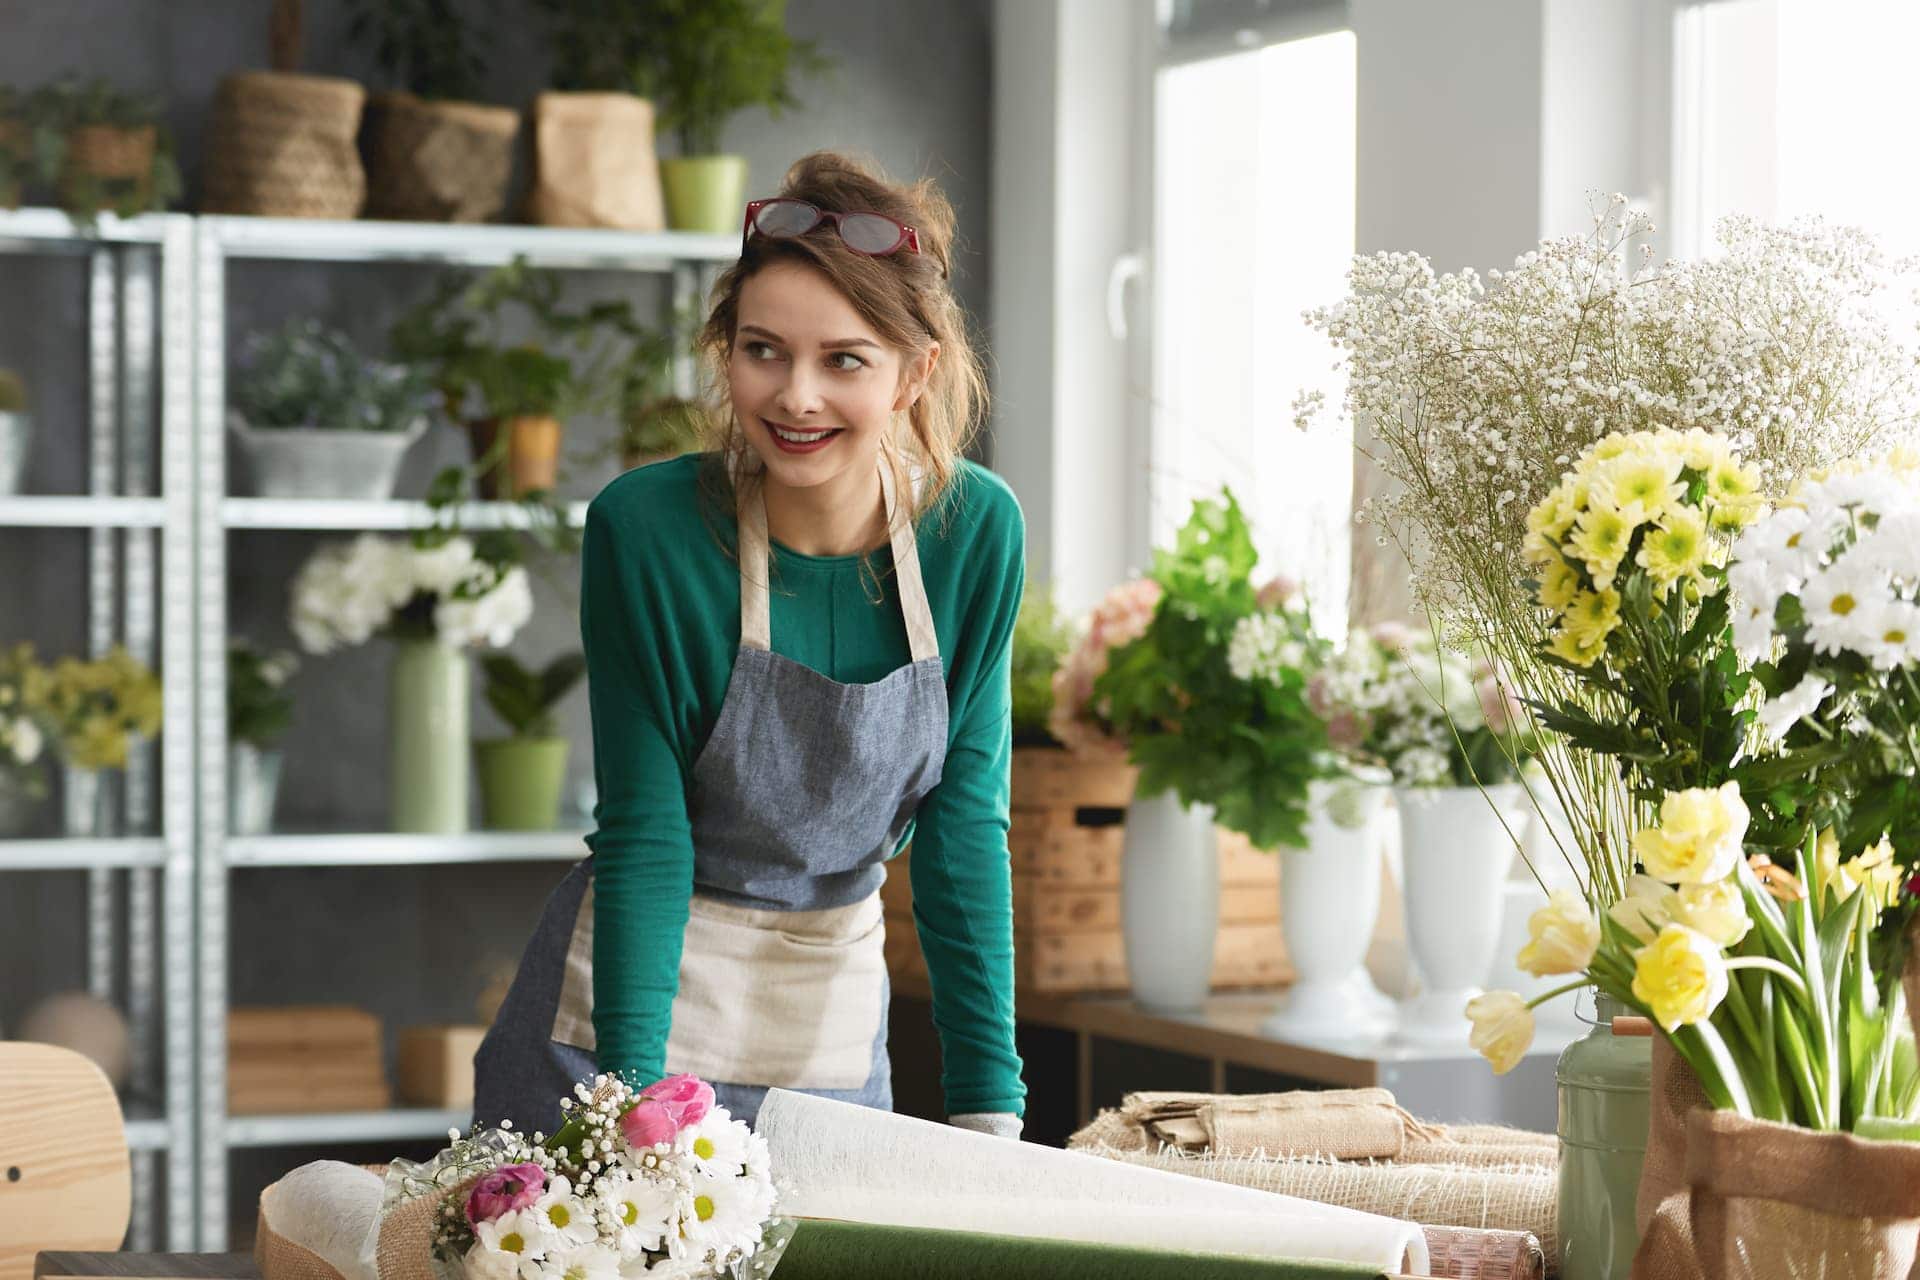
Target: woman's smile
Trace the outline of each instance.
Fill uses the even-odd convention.
[[[784,452],[792,454],[805,454],[819,451],[843,434],[843,429],[833,428],[798,428],[767,419],[762,419],[771,439]]]

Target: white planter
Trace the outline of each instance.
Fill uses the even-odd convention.
[[[19,494],[24,479],[27,456],[32,434],[30,418],[23,412],[0,412],[0,495]]]
[[[265,429],[248,426],[237,414],[229,414],[228,427],[241,442],[252,474],[255,497],[383,500],[391,497],[402,458],[426,427],[424,418],[403,431],[385,432],[315,428]]]
[[[281,750],[259,747],[249,742],[236,740],[229,747],[228,795],[229,833],[236,836],[262,835],[271,832],[283,757]]]
[[[1480,993],[1493,970],[1507,905],[1505,884],[1530,805],[1517,783],[1480,788],[1400,788],[1395,793],[1401,821],[1405,920],[1411,952],[1422,983],[1420,993],[1402,1004],[1398,1034],[1421,1043],[1466,1044],[1470,1028],[1464,1012],[1468,1000]]]
[[[1122,929],[1131,990],[1140,1006],[1159,1011],[1193,1011],[1202,1007],[1210,992],[1219,914],[1219,844],[1211,806],[1186,807],[1170,792],[1133,801],[1128,810],[1125,827],[1122,881]]]
[[[1345,1037],[1383,1033],[1393,1022],[1393,1004],[1375,986],[1364,964],[1378,915],[1383,852],[1389,840],[1388,788],[1379,782],[1316,782],[1309,794],[1305,849],[1282,848],[1281,911],[1288,956],[1297,976],[1274,1014],[1264,1023],[1261,1033],[1276,1037]]]

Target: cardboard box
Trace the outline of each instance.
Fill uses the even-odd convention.
[[[468,1025],[429,1025],[401,1029],[397,1043],[397,1086],[400,1099],[406,1104],[439,1108],[471,1107],[474,1099],[473,1058],[488,1028]]]

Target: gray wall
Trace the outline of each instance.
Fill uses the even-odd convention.
[[[467,1018],[491,970],[511,963],[559,866],[246,872],[233,877],[233,998],[245,1002],[353,999],[391,1024]],[[800,84],[805,108],[778,121],[751,112],[733,121],[725,143],[750,158],[752,191],[771,191],[787,163],[816,147],[842,147],[868,153],[896,176],[935,175],[957,207],[964,243],[957,257],[957,285],[973,316],[986,316],[991,51],[988,0],[789,0],[789,28],[821,42],[839,65],[831,79]],[[68,69],[165,95],[193,206],[207,109],[217,80],[228,71],[265,64],[265,3],[250,0],[0,0],[0,82],[29,86]],[[388,810],[384,719],[389,649],[380,642],[305,664],[279,817],[290,828],[381,830]],[[20,369],[31,382],[42,441],[29,469],[31,492],[79,492],[85,488],[86,292],[80,263],[0,256],[0,366]],[[412,267],[238,264],[228,282],[229,341],[296,315],[311,315],[377,345],[395,313],[424,291],[430,274]],[[0,1028],[47,991],[84,984],[83,877],[66,873],[0,874]],[[85,536],[76,532],[0,530],[0,644],[31,638],[48,654],[84,648]],[[243,533],[229,539],[232,630],[270,645],[288,645],[286,583],[320,540],[311,535]],[[544,52],[517,0],[502,2],[491,99],[521,105],[544,83]],[[524,660],[542,660],[577,643],[575,564],[545,565],[535,620],[513,647]],[[345,5],[309,4],[305,70],[376,80],[370,58],[345,43]],[[414,447],[400,489],[416,495],[434,469],[461,456],[464,441],[445,430]],[[575,779],[591,779],[584,693],[565,706]],[[611,461],[570,460],[570,494],[588,497],[615,474]],[[575,280],[582,291],[626,291],[650,307],[658,297],[653,283],[599,276]],[[571,423],[567,454],[592,453],[607,437],[606,422]],[[476,697],[475,728],[484,735],[497,726]],[[237,1196],[257,1190],[236,1167]]]

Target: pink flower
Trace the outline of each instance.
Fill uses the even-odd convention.
[[[470,1224],[496,1220],[506,1214],[532,1206],[546,1189],[546,1174],[538,1164],[521,1163],[497,1168],[479,1178],[470,1193],[466,1205],[466,1213]]]
[[[643,1150],[675,1140],[680,1128],[666,1104],[658,1100],[643,1097],[621,1116],[620,1123],[622,1134],[629,1146],[637,1150]]]
[[[1284,574],[1277,574],[1258,590],[1256,600],[1260,609],[1269,611],[1282,607],[1296,596],[1300,589],[1300,582]]]
[[[682,1073],[663,1078],[641,1091],[641,1097],[663,1103],[677,1128],[685,1128],[699,1123],[715,1106],[715,1093],[711,1086],[692,1074]]]
[[[1413,632],[1406,624],[1393,620],[1378,622],[1372,627],[1370,633],[1374,642],[1384,649],[1396,654],[1407,652],[1413,642]]]
[[[1082,750],[1114,750],[1120,746],[1104,733],[1101,708],[1092,705],[1094,683],[1107,669],[1110,652],[1139,638],[1149,629],[1161,597],[1161,587],[1149,579],[1140,579],[1123,584],[1110,591],[1090,616],[1085,636],[1067,656],[1053,678],[1054,709],[1048,727],[1055,737],[1070,747]]]

